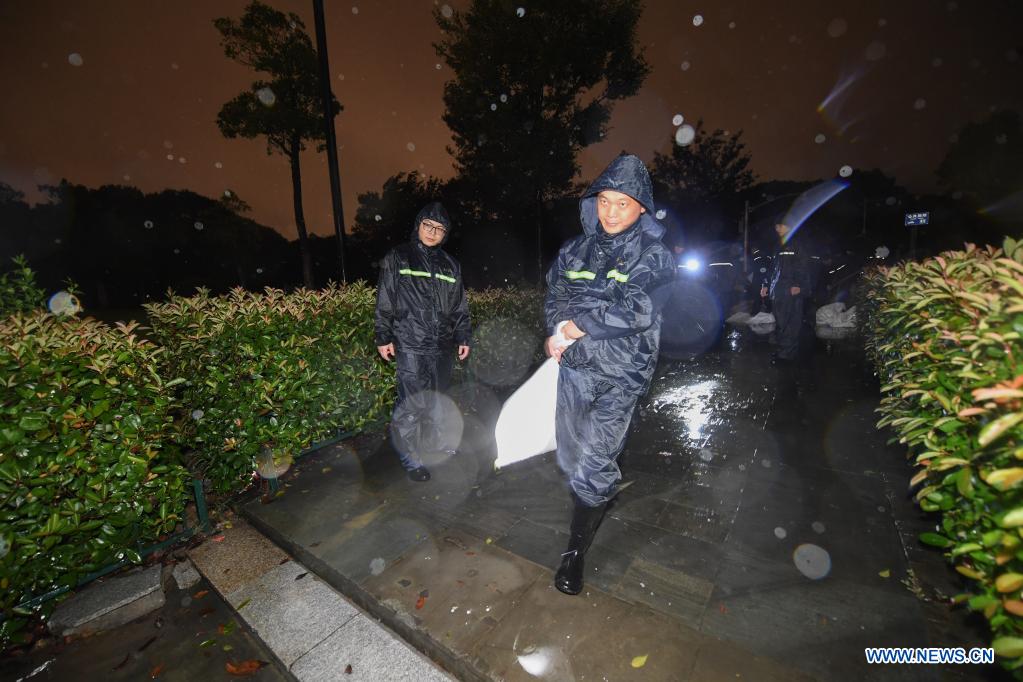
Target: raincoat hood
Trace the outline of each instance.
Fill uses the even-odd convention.
[[[598,234],[601,230],[598,218],[596,196],[601,192],[607,190],[623,193],[638,201],[646,210],[634,225],[658,239],[662,237],[665,230],[654,218],[655,207],[650,176],[643,162],[637,156],[622,154],[615,159],[588,188],[580,200],[580,218],[585,235]]]
[[[431,202],[422,208],[415,218],[410,236],[413,243],[420,243],[419,234],[419,225],[425,218],[442,224],[445,228],[445,232],[441,241],[437,246],[441,246],[446,242],[450,235],[452,227],[451,220],[444,206],[439,202]]]

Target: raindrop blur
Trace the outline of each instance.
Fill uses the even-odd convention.
[[[680,114],[676,114],[671,121],[674,126],[681,126],[684,122],[684,117]]]
[[[706,448],[702,448],[699,453],[700,457],[703,461],[711,461],[713,458],[713,453],[710,449]]]
[[[174,70],[178,70],[179,69],[179,65],[175,62],[172,62],[171,64],[171,68]]]
[[[655,214],[656,219],[660,220],[664,219],[666,215],[666,211],[662,209],[659,209]]]
[[[501,94],[499,98],[502,103],[503,103],[507,102],[508,98],[509,97],[505,94]]]
[[[824,523],[816,521],[811,524],[812,529],[818,534],[822,534],[827,530]]]
[[[680,67],[683,71],[687,71],[689,70],[691,65],[689,61],[683,61],[680,66]]]
[[[256,271],[257,274],[262,274],[263,272],[263,268],[257,268]]]
[[[880,18],[878,21],[878,26],[884,28],[887,24],[887,20],[884,18]]]
[[[779,539],[785,539],[787,536],[787,532],[784,528],[780,527],[776,527],[774,530],[774,535]]]
[[[77,298],[72,294],[66,291],[58,291],[49,298],[47,306],[51,313],[55,315],[71,315],[75,314],[81,310],[81,306]]]
[[[831,561],[829,553],[819,546],[807,543],[798,546],[793,554],[793,560],[798,570],[805,576],[813,580],[818,580],[825,577],[830,573]]]
[[[690,124],[684,124],[677,129],[675,135],[675,141],[680,146],[687,146],[695,139],[695,130]]]
[[[186,161],[185,157],[182,156],[177,158],[180,164],[185,164],[186,162]]]
[[[154,225],[152,220],[145,220],[143,224],[146,229],[152,229]]]
[[[204,415],[204,411],[201,409],[196,409],[192,411],[191,416],[193,420],[198,421],[202,419]]]
[[[518,7],[516,11],[517,17],[521,18],[525,16],[526,11],[524,7]]]
[[[198,231],[202,231],[204,229],[204,225],[201,221],[196,221],[194,224],[194,228]]]
[[[496,103],[492,103],[490,106],[490,108],[492,111],[496,111],[497,110],[497,106]]]
[[[341,81],[345,80],[345,77],[343,73],[339,74],[338,75],[338,80],[342,80]]]
[[[79,53],[71,53],[68,57],[68,62],[73,66],[79,67],[83,65],[84,61],[82,57]]]
[[[167,154],[166,156],[167,160],[173,161],[175,157],[174,156],[173,154]]]
[[[932,60],[932,66],[936,68],[942,66],[943,62],[942,58],[938,57],[937,57]]]
[[[408,151],[413,152],[415,151],[416,147],[414,143],[413,142],[409,142],[406,146],[407,146]]]
[[[442,67],[443,66],[439,63],[438,62],[435,66],[436,70],[440,70]]]
[[[815,143],[820,144],[824,143],[826,141],[826,137],[823,133],[818,133],[815,137],[814,139]]]
[[[845,165],[839,169],[839,175],[844,178],[852,175],[853,170],[851,166]]]
[[[836,38],[845,34],[849,25],[844,18],[839,17],[832,20],[829,24],[827,30],[829,36]]]
[[[382,216],[380,214],[376,214],[374,217],[374,218],[376,222],[380,222],[382,220]]]
[[[353,15],[358,15],[359,13],[359,9],[357,6],[353,6],[351,9]]]
[[[270,107],[274,105],[276,101],[276,97],[275,94],[269,86],[265,86],[256,91],[257,99],[265,106]]]
[[[922,98],[917,98],[914,103],[914,109],[919,110],[923,110],[926,106],[926,100]]]
[[[176,248],[174,250],[173,248],[173,253],[177,255],[178,254],[180,254],[180,249]]]
[[[220,169],[224,166],[223,165],[220,161],[218,161],[214,163],[214,167],[218,169]]]
[[[441,13],[443,17],[448,18],[453,17],[453,10],[450,5],[445,4],[441,8]]]
[[[231,191],[228,189],[224,191],[224,196],[227,197],[231,197],[232,195]]]
[[[868,61],[877,61],[883,58],[886,53],[886,48],[884,44],[876,40],[868,45],[865,51],[865,56]]]
[[[163,141],[163,145],[167,150],[173,149],[173,143],[169,140],[165,140]]]
[[[697,27],[701,26],[702,25],[704,20],[702,16],[698,14],[693,17],[693,25]]]
[[[736,27],[736,23],[733,21],[728,24],[729,29],[733,29]]]
[[[125,181],[129,181],[131,180],[131,176],[127,174],[126,174],[122,176]]]

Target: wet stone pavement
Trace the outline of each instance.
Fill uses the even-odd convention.
[[[267,505],[254,500],[243,511],[254,524],[317,574],[461,679],[643,680],[1007,680],[992,666],[867,666],[863,651],[870,646],[983,646],[986,640],[982,622],[940,601],[963,588],[940,554],[918,544],[917,535],[937,522],[918,510],[906,490],[912,472],[899,446],[885,444],[889,435],[875,430],[878,389],[855,340],[814,344],[797,366],[771,366],[767,338],[734,329],[713,348],[695,357],[679,352],[663,358],[650,393],[639,406],[621,463],[626,486],[612,505],[587,556],[587,588],[579,597],[562,596],[550,583],[566,541],[572,504],[551,453],[493,472],[491,433],[503,396],[480,384],[462,383],[450,395],[461,409],[462,445],[457,456],[427,461],[434,478],[426,484],[407,481],[384,434],[367,434],[301,459],[285,477],[285,493]]]

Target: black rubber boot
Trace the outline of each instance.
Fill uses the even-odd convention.
[[[584,505],[573,494],[573,499],[575,503],[571,525],[570,538],[567,550],[563,554],[562,562],[555,576],[554,586],[564,594],[575,595],[580,593],[583,587],[584,556],[590,545],[606,509],[606,503],[595,507]]]
[[[431,477],[429,471],[423,465],[408,471],[407,474],[409,479],[416,482],[424,482],[430,480]]]

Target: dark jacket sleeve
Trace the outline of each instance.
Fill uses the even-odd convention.
[[[573,320],[576,325],[595,340],[614,339],[643,331],[652,325],[669,298],[675,273],[670,255],[663,245],[659,244],[645,252],[636,267],[632,268],[627,281],[616,286],[614,300]]]
[[[565,247],[563,247],[548,271],[546,279],[548,287],[544,305],[545,320],[548,336],[553,335],[556,327],[559,322],[567,320],[568,287],[563,276]]]
[[[375,317],[375,344],[380,347],[394,342],[394,318],[396,306],[397,284],[396,254],[392,251],[382,260],[381,264],[377,290],[377,301]]]
[[[460,265],[457,269],[458,290],[457,298],[453,313],[453,324],[455,344],[459,346],[463,345],[467,346],[471,344],[471,322],[468,303],[463,280],[461,274]]]

